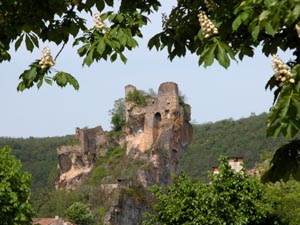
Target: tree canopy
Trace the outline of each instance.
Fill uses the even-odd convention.
[[[30,193],[30,182],[31,178],[30,174],[26,172],[24,173],[21,172],[21,162],[14,157],[11,153],[11,149],[7,147],[0,148],[0,212],[1,224],[6,225],[32,225],[32,218],[31,220],[33,214],[30,202],[29,203]]]
[[[154,213],[147,216],[144,224],[180,225],[205,224],[223,225],[230,224],[282,224],[274,212],[273,207],[273,203],[265,197],[266,189],[258,180],[251,178],[243,170],[239,172],[232,170],[226,159],[222,157],[219,174],[212,175],[210,184],[204,184],[200,182],[194,182],[184,174],[182,174],[176,178],[171,186],[165,188],[154,186],[152,191],[156,199],[154,206]]]
[[[84,203],[80,202],[75,202],[65,211],[68,220],[75,223],[79,225],[87,225],[91,224],[92,220],[92,214],[90,210]]]

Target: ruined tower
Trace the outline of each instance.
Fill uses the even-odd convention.
[[[161,83],[156,98],[152,97],[146,95],[146,105],[138,105],[133,101],[128,100],[128,95],[137,89],[131,85],[126,86],[125,90],[126,98],[126,132],[127,154],[129,157],[138,158],[145,157],[145,153],[149,153],[149,160],[154,165],[153,170],[147,176],[145,171],[140,171],[141,180],[145,187],[156,183],[166,185],[171,182],[171,175],[177,172],[179,159],[186,145],[191,141],[192,135],[192,127],[190,123],[190,106],[184,103],[179,93],[177,84],[172,82]]]
[[[59,176],[56,182],[56,188],[60,188],[64,187],[69,190],[76,188],[87,174],[91,172],[94,164],[95,159],[105,155],[109,148],[110,141],[118,144],[113,144],[114,147],[126,147],[126,155],[124,150],[122,156],[125,160],[120,164],[118,176],[111,179],[110,175],[101,179],[99,188],[106,200],[103,204],[106,210],[103,220],[103,224],[108,225],[124,225],[141,224],[143,213],[151,210],[149,187],[155,184],[162,186],[168,185],[172,183],[172,175],[177,173],[179,160],[185,148],[191,142],[193,129],[190,123],[190,106],[184,102],[183,97],[179,95],[178,87],[176,83],[171,82],[161,83],[156,96],[151,96],[131,85],[125,86],[125,110],[126,122],[119,141],[115,141],[107,138],[101,127],[89,129],[82,129],[76,128],[76,137],[79,143],[75,145],[61,147],[57,149],[59,162],[58,165]],[[115,168],[111,165],[105,169]],[[115,150],[112,146],[109,151]],[[127,170],[131,165],[131,170]]]

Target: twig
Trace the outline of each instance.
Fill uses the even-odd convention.
[[[55,57],[54,60],[55,62],[57,58],[60,54],[64,48],[66,44],[66,43],[65,41],[62,47]]]

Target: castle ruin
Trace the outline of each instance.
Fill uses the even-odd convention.
[[[136,187],[143,187],[144,192],[148,192],[148,188],[155,184],[162,186],[166,186],[172,184],[172,175],[177,174],[179,160],[185,148],[191,142],[193,129],[190,123],[190,106],[184,103],[183,97],[179,95],[178,87],[176,83],[171,82],[161,83],[156,97],[147,95],[145,92],[137,90],[134,86],[128,84],[125,88],[125,111],[126,121],[123,133],[117,140],[108,140],[107,135],[100,126],[92,129],[82,129],[76,128],[76,133],[75,137],[78,143],[70,146],[63,146],[57,149],[58,157],[58,177],[55,183],[56,189],[65,188],[70,191],[79,186],[84,178],[92,171],[95,161],[106,154],[112,141],[119,146],[126,146],[126,153],[124,157],[131,163],[137,165],[132,176],[127,178],[125,173],[121,173],[114,183],[100,182],[105,198],[109,200],[109,205],[105,214],[103,224],[108,225],[124,225],[141,224],[142,216],[144,212],[151,210],[151,206],[146,202],[129,194],[128,190],[136,185]],[[130,97],[134,93],[145,101],[141,104]],[[145,193],[147,199],[149,194]]]

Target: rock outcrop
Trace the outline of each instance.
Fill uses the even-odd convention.
[[[126,132],[127,154],[130,157],[136,158],[144,160],[146,154],[147,161],[153,165],[153,166],[146,169],[142,167],[138,172],[139,181],[146,187],[156,184],[163,185],[169,185],[171,182],[171,175],[178,173],[178,167],[179,159],[188,143],[190,143],[192,136],[192,127],[190,123],[190,106],[184,103],[182,98],[179,94],[177,84],[172,82],[168,82],[160,85],[157,97],[146,97],[146,105],[138,105],[131,101],[126,101]],[[134,86],[128,85],[125,90],[127,97],[130,92],[136,91]]]
[[[190,123],[190,106],[184,103],[182,96],[179,95],[177,83],[167,82],[160,85],[157,96],[156,97],[150,96],[130,85],[125,87],[126,123],[123,136],[117,140],[109,140],[100,126],[92,129],[76,129],[76,138],[80,144],[69,146],[63,146],[58,149],[58,178],[55,184],[57,188],[65,188],[68,190],[72,190],[77,187],[88,174],[92,171],[95,161],[105,155],[109,156],[108,151],[110,143],[126,146],[126,155],[123,149],[127,164],[122,164],[122,170],[118,174],[122,177],[116,177],[112,178],[111,174],[117,174],[114,170],[109,176],[101,178],[100,185],[101,192],[105,199],[102,207],[106,209],[106,213],[102,220],[105,225],[133,225],[141,224],[143,212],[151,210],[151,197],[148,191],[149,187],[155,184],[162,186],[168,185],[172,183],[172,175],[177,173],[179,160],[185,148],[190,142],[192,138],[192,127]],[[110,165],[107,167],[104,166],[100,169],[107,170],[115,166]],[[126,171],[131,167],[131,172]],[[110,183],[106,181],[114,181]]]
[[[97,158],[106,154],[108,147],[108,143],[106,135],[101,126],[89,129],[85,128],[84,129],[76,128],[75,140],[77,140],[78,144],[71,145],[67,146],[62,146],[57,149],[58,159],[58,176],[55,182],[56,189],[64,188],[69,191],[74,189],[81,184],[84,177],[90,173]]]
[[[133,101],[129,101],[126,97],[126,153],[127,157],[132,158],[133,163],[138,161],[141,165],[136,172],[136,177],[135,184],[124,186],[114,189],[113,193],[119,193],[110,195],[109,199],[115,199],[113,203],[106,214],[104,225],[123,225],[142,224],[143,213],[151,211],[151,196],[147,191],[150,186],[157,184],[161,186],[165,186],[172,183],[172,175],[178,173],[178,162],[185,148],[191,141],[193,129],[190,123],[190,106],[184,103],[179,95],[177,84],[170,82],[160,84],[157,97],[146,96],[146,104],[140,105]],[[127,98],[129,93],[136,92],[136,88],[132,85],[128,85],[125,90]],[[140,91],[141,95],[144,92]],[[130,195],[129,193],[136,193]]]

